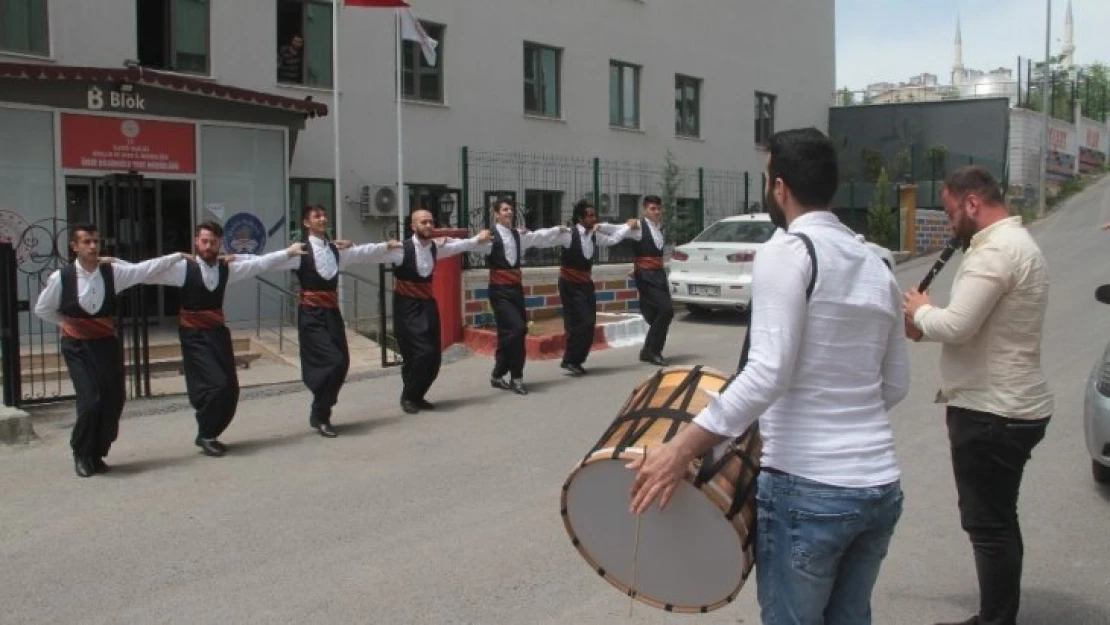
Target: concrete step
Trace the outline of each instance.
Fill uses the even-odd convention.
[[[64,367],[64,360],[58,351],[59,345],[57,340],[52,338],[44,341],[43,345],[23,346],[21,350],[21,360],[20,364],[22,371],[41,367],[45,364]],[[180,359],[181,355],[179,342],[176,337],[150,337],[149,356],[152,360]],[[232,336],[232,348],[235,353],[246,352],[252,349],[251,338],[244,336]],[[130,349],[124,349],[125,364],[130,362]]]

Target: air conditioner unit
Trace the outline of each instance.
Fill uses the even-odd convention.
[[[382,185],[363,185],[360,190],[360,198],[359,202],[362,219],[381,217],[390,217],[398,215],[398,208],[396,192],[392,186]]]

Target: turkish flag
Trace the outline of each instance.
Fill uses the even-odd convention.
[[[409,7],[408,3],[403,0],[345,0],[344,5],[350,7],[373,7],[392,8]]]

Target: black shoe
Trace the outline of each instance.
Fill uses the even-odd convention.
[[[659,366],[668,366],[668,361],[658,354],[649,354],[641,352],[639,357],[640,361]]]
[[[412,402],[421,410],[433,410],[437,407],[435,404],[422,398]]]
[[[970,619],[958,622],[937,623],[934,625],[978,625],[979,621],[978,616],[974,616],[970,618]]]
[[[505,381],[503,377],[491,377],[490,381],[491,387],[500,389],[505,390],[511,390],[511,385]]]
[[[523,381],[518,379],[513,379],[509,385],[509,389],[513,392],[519,395],[527,395],[528,392],[524,385]]]
[[[226,447],[216,439],[208,439],[197,437],[195,440],[195,445],[199,447],[205,455],[212,457],[222,457],[226,451]]]
[[[83,456],[74,456],[75,467],[75,471],[78,476],[85,478],[90,477],[95,474],[95,469],[91,459]]]
[[[95,457],[91,459],[91,463],[96,474],[101,474],[106,473],[110,471],[110,466],[106,464],[102,458]]]
[[[408,414],[415,414],[419,412],[420,408],[416,402],[406,399],[402,399],[400,402],[403,411]]]
[[[336,438],[338,435],[336,431],[332,428],[330,424],[326,423],[319,423],[313,427],[318,431],[319,435],[325,438]]]
[[[568,371],[575,376],[579,376],[586,375],[587,371],[579,364],[576,364],[564,362],[560,366],[564,369]]]

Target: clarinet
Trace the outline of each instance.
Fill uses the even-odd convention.
[[[939,273],[954,253],[958,247],[962,247],[962,241],[956,237],[949,239],[945,247],[942,251],[939,257],[930,270],[921,281],[917,288],[918,292],[925,293],[933,280]]]

